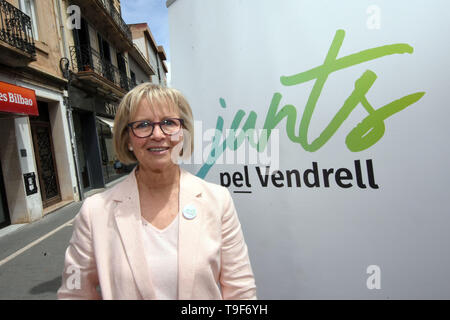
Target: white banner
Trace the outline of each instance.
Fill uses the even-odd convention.
[[[207,180],[227,186],[232,193],[246,238],[260,299],[383,299],[450,298],[450,255],[450,195],[448,184],[450,180],[449,120],[450,22],[448,1],[282,0],[177,0],[169,6],[172,85],[183,92],[192,106],[196,123],[194,156],[186,168]]]

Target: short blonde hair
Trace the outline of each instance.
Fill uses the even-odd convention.
[[[192,154],[194,145],[194,137],[193,118],[192,111],[185,97],[176,89],[164,87],[148,82],[139,85],[134,88],[125,95],[120,103],[114,120],[113,137],[115,151],[119,161],[125,164],[137,163],[137,160],[133,152],[128,149],[129,138],[128,131],[128,124],[134,116],[142,99],[147,99],[152,109],[159,104],[167,105],[171,111],[175,111],[180,114],[180,118],[184,120],[184,128],[190,133],[183,135],[183,146],[182,153],[183,157],[188,157]]]

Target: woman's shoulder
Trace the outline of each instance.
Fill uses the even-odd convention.
[[[100,192],[88,197],[84,200],[85,204],[90,207],[97,207],[106,208],[107,204],[115,201],[115,200],[119,201],[123,198],[135,188],[135,182],[133,185],[133,176],[134,172],[133,172],[122,178],[118,178],[122,180],[117,182],[112,186],[104,191]]]
[[[228,189],[225,187],[215,183],[207,181],[185,170],[183,170],[186,177],[183,181],[188,185],[184,187],[189,189],[191,192],[196,192],[201,193],[205,198],[205,196],[217,199],[222,199],[226,198],[230,195]]]

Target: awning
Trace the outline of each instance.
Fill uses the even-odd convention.
[[[114,120],[112,119],[105,118],[100,116],[96,116],[98,120],[99,120],[110,127],[112,130],[114,126]]]

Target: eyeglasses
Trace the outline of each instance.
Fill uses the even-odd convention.
[[[184,124],[184,120],[177,118],[170,118],[159,122],[151,122],[147,120],[136,121],[132,122],[127,125],[132,131],[135,136],[139,138],[145,138],[151,136],[153,133],[155,125],[159,125],[160,128],[163,133],[170,136],[178,133]]]

